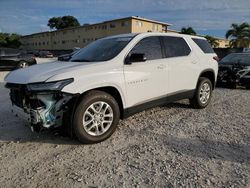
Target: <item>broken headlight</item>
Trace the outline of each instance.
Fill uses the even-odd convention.
[[[65,86],[73,82],[75,80],[72,78],[68,79],[57,81],[51,82],[35,83],[29,84],[27,85],[27,89],[30,91],[58,91],[62,90]]]

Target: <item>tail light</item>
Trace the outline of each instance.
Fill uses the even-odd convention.
[[[217,61],[218,63],[220,59],[218,56],[214,56],[213,59]]]

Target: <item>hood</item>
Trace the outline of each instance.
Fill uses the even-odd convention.
[[[85,63],[79,62],[61,62],[57,61],[55,62],[47,63],[35,65],[25,68],[16,70],[9,73],[5,78],[5,82],[12,83],[21,84],[25,84],[39,82],[44,82],[55,75],[63,73],[70,71],[79,69],[79,67],[86,66],[92,64],[96,64],[94,63],[89,63],[83,62]]]

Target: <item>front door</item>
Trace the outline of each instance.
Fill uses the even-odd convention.
[[[140,62],[135,62],[128,65],[124,65],[124,74],[126,83],[127,101],[127,107],[131,107],[147,102],[162,98],[167,94],[167,85],[168,80],[167,65],[164,61],[162,51],[161,43],[159,37],[155,36],[151,36],[143,39],[138,42],[130,52],[128,55],[129,56],[132,54],[144,54],[146,58],[146,61]]]

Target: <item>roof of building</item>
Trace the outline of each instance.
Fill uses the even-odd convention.
[[[169,26],[173,25],[172,24],[164,22],[162,22],[158,21],[145,18],[137,16],[131,16],[129,17],[121,18],[108,21],[104,21],[103,23],[105,23],[109,22],[122,20],[131,19],[137,19],[138,20],[150,22],[164,25]]]

